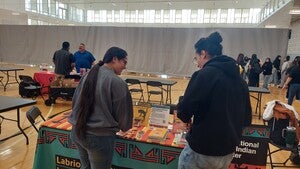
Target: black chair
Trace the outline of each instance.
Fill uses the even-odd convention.
[[[138,99],[138,103],[142,102],[141,101],[145,102],[144,97],[143,90],[141,84],[141,82],[137,79],[131,79],[129,78],[124,81],[128,84],[129,90],[132,96],[132,99]],[[138,98],[134,98],[133,95],[135,93],[139,93],[140,95],[140,97]]]
[[[37,132],[38,132],[38,130],[36,126],[35,127],[36,119],[39,117],[41,117],[42,120],[45,121],[45,118],[43,117],[41,112],[38,107],[34,106],[33,106],[26,112],[26,116],[29,121],[33,127],[34,127]]]
[[[147,102],[149,103],[154,102],[158,102],[160,105],[163,104],[163,92],[164,90],[162,86],[162,83],[158,81],[148,81],[146,82],[147,86],[148,100]],[[152,95],[160,95],[160,100],[150,100],[151,96]]]
[[[0,85],[4,87],[5,85],[3,83],[3,81],[2,81],[4,77],[2,76],[0,76]]]
[[[31,77],[26,75],[19,75],[19,78],[21,81],[19,85],[19,93],[21,96],[22,97],[31,97],[32,99],[36,99],[36,97],[40,95],[44,101],[44,98],[41,91],[43,87]]]

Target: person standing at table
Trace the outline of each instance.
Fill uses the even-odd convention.
[[[110,47],[107,51],[104,56],[103,60],[93,66],[91,70],[82,78],[74,93],[72,107],[72,113],[68,121],[72,124],[71,138],[75,143],[79,151],[82,168],[101,169],[110,169],[113,154],[116,132],[129,130],[132,126],[133,116],[132,98],[127,85],[119,76],[124,69],[126,69],[127,59],[127,52],[120,48],[116,47]]]
[[[178,110],[177,117],[186,123],[192,122],[186,137],[187,143],[180,155],[179,160],[178,169],[217,169],[228,169],[237,145],[239,145],[242,134],[242,128],[251,124],[251,108],[248,87],[246,83],[241,77],[235,60],[228,56],[222,55],[222,38],[217,31],[206,38],[201,38],[195,45],[197,63],[199,70],[193,74],[185,92],[177,106]]]
[[[80,73],[80,68],[83,68],[87,70],[87,69],[91,69],[91,66],[94,64],[95,60],[94,56],[88,51],[85,48],[85,44],[81,43],[80,42],[79,49],[78,51],[74,53],[75,65],[77,74],[78,73]]]
[[[73,69],[75,65],[74,61],[74,57],[72,53],[69,52],[70,47],[70,43],[68,42],[63,42],[62,45],[62,49],[56,51],[53,56],[53,61],[55,65],[55,69],[54,72],[59,76],[65,76],[70,74],[70,73]]]

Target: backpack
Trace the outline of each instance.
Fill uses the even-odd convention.
[[[270,129],[270,139],[276,144],[281,146],[285,146],[285,140],[282,136],[282,130],[289,126],[289,119],[277,119],[273,117],[268,121],[268,125]]]
[[[40,95],[40,88],[38,88],[38,87],[42,86],[37,82],[35,81],[29,76],[23,75],[19,75],[19,77],[21,81],[19,84],[19,95],[22,97],[30,98],[34,98]],[[39,86],[35,89],[33,90],[31,89],[27,89],[25,88],[29,86]]]
[[[253,65],[253,71],[258,74],[260,74],[263,70],[258,62],[255,62]]]

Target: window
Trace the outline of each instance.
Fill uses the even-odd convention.
[[[56,12],[58,9],[57,2],[54,0],[50,0],[50,15],[52,16],[56,16],[57,12]]]
[[[249,16],[250,10],[248,9],[244,9],[242,10],[241,23],[249,23],[249,18],[250,14]]]
[[[222,9],[220,11],[220,18],[219,23],[227,23],[228,15],[228,10]]]
[[[155,10],[144,10],[144,23],[154,23],[155,14]]]
[[[234,14],[234,23],[241,23],[241,19],[242,11],[241,9],[235,9]]]
[[[214,9],[210,11],[210,22],[208,23],[217,23],[218,14],[218,10]]]
[[[41,13],[46,14],[48,15],[49,11],[49,5],[48,0],[41,0],[40,3],[41,1],[40,5],[41,11],[40,9]]]
[[[141,23],[139,24],[148,23],[167,24],[171,23],[182,24],[214,23],[233,24],[246,23],[255,24],[262,20],[287,2],[280,0],[270,0],[263,9],[258,8],[242,9],[178,9],[156,10],[152,9],[140,10],[126,10],[122,9],[118,10],[86,10],[78,8],[78,6],[72,6],[72,3],[68,4],[63,3],[57,0],[25,0],[25,10],[42,14],[70,21],[83,22],[92,23],[90,22],[105,23]],[[47,24],[52,24],[42,21],[36,21],[32,20],[28,20],[28,23]]]
[[[191,10],[189,9],[183,9],[182,12],[182,23],[190,23],[191,21]]]
[[[204,14],[203,17],[204,15],[203,19],[203,23],[210,23],[210,10],[205,9],[204,12]]]
[[[138,23],[144,23],[144,11],[143,10],[139,10],[138,13]]]
[[[94,22],[94,10],[88,10],[87,13],[87,22]]]
[[[155,21],[153,22],[158,23],[163,23],[163,11],[165,10],[156,10],[155,13]]]

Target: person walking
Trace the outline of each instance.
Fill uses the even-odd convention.
[[[298,99],[300,98],[300,56],[296,56],[295,60],[293,62],[293,66],[287,72],[287,79],[285,83],[284,84],[283,89],[288,88],[288,104],[291,105],[292,105],[295,96],[297,100]]]

